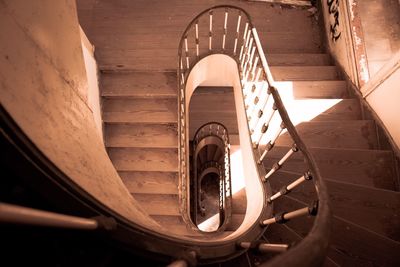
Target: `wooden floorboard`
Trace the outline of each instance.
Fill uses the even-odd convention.
[[[148,194],[137,193],[133,194],[134,198],[149,215],[170,215],[175,216],[180,215],[179,206],[178,195],[174,194]]]
[[[378,234],[394,240],[400,241],[400,232],[395,228],[400,222],[400,193],[391,191],[345,183],[325,179],[329,191],[331,208],[334,215],[346,220],[370,230]],[[290,197],[305,203],[316,198],[315,187],[311,181],[303,183],[289,193]],[[287,185],[296,179],[296,176],[290,178],[286,176],[278,176],[270,179],[271,185],[275,192],[280,190],[283,186]]]
[[[178,174],[175,172],[167,172],[133,171],[120,171],[119,174],[122,180],[130,193],[167,194],[178,194]]]
[[[394,168],[394,160],[392,151],[376,150],[343,149],[315,148],[311,148],[310,151],[317,163],[322,177],[343,182],[389,190],[397,191],[395,180],[396,172]],[[307,168],[303,157],[301,153],[295,153],[285,162],[281,170],[283,172],[294,172],[301,175]],[[263,162],[265,167],[270,168],[276,161],[280,160],[287,151],[289,151],[289,147],[283,147],[277,146],[269,152]],[[278,175],[285,175],[284,173]]]
[[[340,78],[336,66],[274,66],[270,67],[274,80],[281,81],[298,81],[296,80],[304,81],[333,80],[337,80]]]
[[[177,99],[158,99],[154,98],[146,99],[142,98],[134,99],[127,99],[105,99],[103,102],[103,118],[104,122],[109,123],[177,123]]]
[[[163,148],[177,148],[178,144],[177,135],[177,124],[107,124],[105,128],[105,141],[106,147],[140,147]]]
[[[378,145],[375,126],[373,121],[367,120],[357,120],[353,121],[331,121],[305,122],[297,125],[296,128],[305,143],[310,147],[340,148],[357,149],[377,149]],[[276,143],[278,145],[292,145],[293,141],[288,134],[283,134],[278,139]]]
[[[145,148],[109,148],[108,151],[110,157],[115,167],[119,171],[153,171],[174,172],[178,172],[178,153],[177,149]]]
[[[101,74],[101,85],[102,89],[101,93],[103,97],[149,97],[153,98],[160,97],[167,98],[165,97],[177,98],[177,81],[176,72],[114,72],[108,73],[106,72]]]
[[[295,99],[335,99],[348,98],[347,87],[346,82],[341,80],[331,80],[333,81],[326,80],[322,81],[318,80],[312,81],[293,81],[277,81],[276,86],[279,92],[283,95],[287,94],[287,90],[292,90],[288,93]]]

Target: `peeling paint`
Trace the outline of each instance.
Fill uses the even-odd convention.
[[[362,45],[362,40],[357,34],[357,30],[355,26],[352,27],[353,32],[352,33],[354,37],[355,45],[358,46]]]
[[[358,64],[360,68],[360,78],[364,83],[368,82],[369,78],[369,72],[368,68],[367,59],[365,54],[363,54],[360,59],[358,63]]]
[[[350,14],[351,20],[352,22],[355,18],[354,11],[355,6],[356,8],[357,3],[353,0],[348,0],[350,9]]]

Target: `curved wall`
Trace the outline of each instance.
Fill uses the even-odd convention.
[[[122,182],[114,168],[106,152],[87,101],[88,84],[84,65],[75,1],[54,1],[50,0],[32,1],[5,0],[0,2],[0,96],[1,104],[28,137],[42,152],[51,161],[75,183],[103,204],[129,220],[146,227],[159,227],[143,211],[139,210],[135,201]]]

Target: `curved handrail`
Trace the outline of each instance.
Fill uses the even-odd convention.
[[[204,169],[208,167],[208,163],[218,165],[217,169],[219,169],[218,174],[220,178],[220,191],[219,200],[220,224],[218,230],[219,231],[223,230],[226,225],[230,222],[231,212],[231,203],[232,199],[230,163],[230,146],[228,130],[226,128],[223,124],[216,122],[209,122],[199,127],[195,133],[193,139],[193,162],[194,180],[192,183],[195,187],[193,191],[194,205],[191,207],[195,209],[192,213],[194,222],[196,223],[197,211],[198,206],[201,206],[201,201],[199,197],[201,190],[201,177],[199,178]],[[217,147],[223,151],[223,156],[224,160],[222,165],[215,161],[206,162],[202,164],[202,166],[197,166],[199,153],[204,146],[211,145],[204,141],[212,141],[212,144],[217,145]],[[198,173],[198,167],[200,171]]]
[[[269,204],[291,191],[296,186],[312,178],[319,199],[314,206],[289,213],[282,213],[270,219],[260,222],[264,226],[276,222],[283,222],[293,217],[305,214],[315,215],[314,223],[308,235],[298,244],[283,254],[275,258],[267,264],[274,266],[297,266],[300,260],[304,266],[317,266],[323,262],[328,246],[330,227],[330,215],[327,189],[321,177],[313,157],[294,127],[282,102],[278,92],[260,42],[257,32],[251,21],[249,14],[243,8],[227,5],[218,5],[205,10],[195,17],[186,28],[180,40],[178,54],[178,79],[179,91],[178,96],[179,128],[179,156],[180,178],[182,193],[182,200],[181,205],[183,214],[188,210],[185,203],[186,181],[188,173],[187,155],[186,104],[186,82],[192,68],[203,58],[212,54],[224,54],[233,58],[236,62],[240,72],[241,84],[243,92],[243,100],[248,118],[248,126],[253,144],[253,157],[257,159],[257,165],[262,166],[268,152],[272,150],[276,141],[285,129],[293,141],[293,146],[283,158],[268,169],[268,173],[264,175],[263,170],[259,172],[261,181],[268,183],[268,179],[278,171],[292,154],[299,151],[304,155],[308,168],[303,176],[273,195],[267,197]],[[214,12],[221,9],[225,11],[222,35],[222,46],[218,48],[213,48],[213,20]],[[227,45],[227,21],[229,9],[238,11],[237,18],[236,37]],[[199,20],[209,15],[208,50],[200,48],[200,40],[202,35],[199,28]],[[190,53],[190,45],[187,38],[191,34],[195,37],[194,53]],[[270,131],[275,120],[280,118],[280,122],[274,132]],[[262,141],[268,137],[269,141],[264,146]],[[244,31],[240,32],[242,22],[244,22]]]

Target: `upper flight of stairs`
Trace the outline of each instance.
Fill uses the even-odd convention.
[[[400,265],[396,252],[400,251],[400,198],[398,176],[393,152],[383,145],[374,121],[365,115],[358,100],[353,97],[339,70],[333,65],[329,55],[324,52],[318,25],[306,10],[284,8],[258,3],[231,0],[227,3],[241,6],[249,12],[257,29],[278,87],[292,86],[294,99],[324,100],[343,99],[338,103],[309,121],[300,122],[297,129],[314,156],[329,190],[333,215],[333,228],[331,236],[331,244],[325,266],[395,266]],[[96,47],[96,54],[101,72],[101,92],[103,100],[103,112],[105,143],[111,159],[127,187],[145,211],[170,231],[180,235],[192,235],[192,231],[185,226],[179,213],[178,190],[176,71],[177,46],[181,33],[191,19],[201,11],[215,4],[215,1],[167,1],[121,1],[115,5],[105,1],[78,0],[78,9],[82,27]],[[263,238],[272,243],[296,243],[306,235],[312,224],[313,218],[303,217],[284,224],[269,225]],[[282,169],[269,179],[274,192],[306,171],[303,159],[296,153]],[[274,211],[289,211],[301,207],[315,197],[310,184],[305,183],[290,194],[282,198],[274,204]],[[241,257],[220,264],[219,266],[253,266],[273,256],[255,254],[250,251]],[[276,149],[264,163],[267,168],[285,153],[291,143],[284,133],[278,140]],[[236,229],[243,218],[242,199],[232,204],[242,212],[234,213],[229,231]],[[229,117],[232,102],[221,103]],[[201,100],[192,110],[201,108]],[[296,112],[308,112],[304,109]]]

